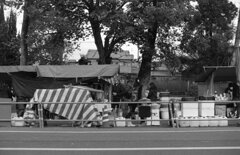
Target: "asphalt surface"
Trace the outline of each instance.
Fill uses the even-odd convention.
[[[189,154],[200,155],[225,155],[227,154],[232,155],[233,154],[240,155],[240,127],[219,127],[211,128],[213,127],[199,128],[170,128],[148,127],[113,128],[95,128],[51,127],[41,129],[39,128],[28,128],[24,127],[4,128],[4,127],[0,129],[0,155],[43,155],[51,154],[64,155],[69,154],[73,155],[77,154],[98,155],[104,154],[105,155],[123,155],[135,155],[133,154],[142,155],[160,154],[179,155],[183,154],[185,155]]]

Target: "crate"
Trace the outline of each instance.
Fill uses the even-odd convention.
[[[220,116],[224,116],[225,117],[227,113],[226,105],[215,105],[215,115]]]

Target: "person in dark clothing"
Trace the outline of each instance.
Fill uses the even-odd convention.
[[[149,92],[147,98],[151,100],[152,101],[157,101],[158,97],[157,99],[157,89],[156,85],[152,82],[150,84]]]
[[[23,117],[25,111],[26,105],[27,104],[17,104],[16,107],[18,117]],[[28,98],[19,96],[17,96],[17,102],[28,102],[29,101]]]
[[[226,87],[225,93],[226,93],[230,94],[231,100],[234,101],[239,100],[240,98],[239,86],[235,83],[229,83],[227,89]],[[240,105],[239,103],[235,104],[237,103],[230,103],[232,104],[228,104],[227,107],[234,107],[237,112],[237,117],[239,117],[240,115]]]
[[[113,102],[119,102],[123,101],[124,97],[124,96],[126,93],[126,89],[123,84],[119,81],[114,85],[113,86]],[[112,108],[115,109],[115,108],[119,108],[119,104],[112,104]]]

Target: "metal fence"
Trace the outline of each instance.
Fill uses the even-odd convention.
[[[197,107],[198,109],[195,108],[190,106],[189,111],[190,109],[190,113],[195,110],[199,111],[199,105],[202,103],[207,104],[214,103],[214,109],[216,105],[228,105],[233,104],[237,105],[236,107],[240,106],[240,101],[187,101],[172,100],[168,101],[164,101],[150,102],[152,101],[142,102],[97,102],[85,103],[93,105],[102,104],[111,106],[113,104],[117,104],[121,106],[119,107],[127,107],[127,105],[132,104],[137,104],[138,108],[144,105],[150,107],[150,109],[153,109],[154,103],[156,106],[156,104],[160,106],[159,113],[161,113],[161,109],[164,104],[164,108],[168,109],[167,113],[168,113],[169,118],[160,119],[160,117],[157,118],[159,119],[152,119],[152,115],[150,118],[142,118],[137,120],[135,119],[128,119],[124,120],[126,122],[140,122],[138,121],[145,122],[149,121],[152,122],[158,122],[167,121],[169,127],[182,127],[181,123],[185,121],[185,122],[190,121],[190,122],[195,121],[207,121],[203,119],[195,117],[194,119],[189,116],[183,116],[183,105],[198,105]],[[88,122],[90,120],[83,119],[85,118],[79,119],[53,119],[45,118],[43,111],[44,110],[43,105],[44,104],[85,104],[83,103],[68,103],[64,102],[58,103],[47,103],[43,102],[45,103],[34,103],[37,107],[35,112],[37,113],[37,117],[33,120],[38,124],[37,127],[44,128],[45,126],[45,122],[50,122],[52,121],[61,123],[66,122],[70,122],[73,127],[75,122],[80,122],[79,128],[80,127],[85,127],[84,122]],[[218,117],[220,118],[212,118],[210,117],[206,120],[211,121],[222,121],[220,120],[227,121],[236,121],[240,120],[240,119],[235,116],[231,116],[231,117],[224,118]],[[1,106],[8,106],[10,107],[14,105],[23,104],[29,104],[29,102],[0,102],[0,108],[1,110]],[[9,114],[9,118],[1,118],[1,114],[0,116],[0,124],[1,122],[24,121],[32,121],[28,119],[18,120],[13,120]],[[116,115],[113,115],[112,121],[114,125],[114,127],[119,127],[116,125],[118,121],[123,121],[123,120],[120,120],[116,119]],[[103,120],[95,119],[90,122],[99,122],[103,123]],[[181,115],[179,116],[177,112],[179,109],[181,113]],[[227,112],[226,110],[225,116],[227,116]],[[110,111],[112,112],[115,110],[113,109]],[[140,126],[139,123],[138,125],[134,125],[136,126]],[[215,116],[215,111],[214,114]]]

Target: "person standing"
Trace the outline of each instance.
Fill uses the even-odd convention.
[[[157,101],[158,100],[157,95],[157,89],[156,85],[152,82],[150,84],[149,92],[147,98],[151,100],[152,101]]]
[[[119,102],[123,101],[124,97],[124,96],[126,93],[126,89],[120,80],[119,79],[116,83],[116,84],[113,85],[113,102]],[[113,103],[112,106],[113,109],[118,108],[119,108],[119,104],[117,103]]]

